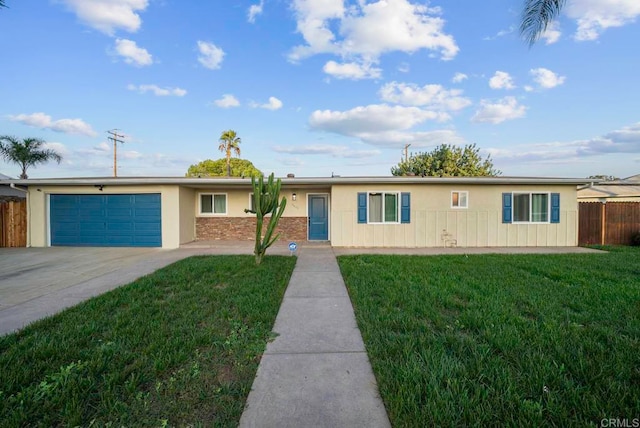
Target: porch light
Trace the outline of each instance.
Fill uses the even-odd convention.
[[[294,191],[294,193],[292,193],[292,200],[295,201],[296,201],[297,197],[297,195]]]

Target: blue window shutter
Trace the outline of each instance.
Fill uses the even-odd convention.
[[[560,223],[560,194],[558,193],[551,193],[551,223]]]
[[[359,192],[357,196],[357,209],[358,223],[367,223],[367,193],[363,192]]]
[[[401,193],[401,223],[410,223],[410,193],[406,192],[402,192],[404,193]]]
[[[502,193],[502,212],[503,210],[502,221],[504,223],[512,223],[512,193]]]

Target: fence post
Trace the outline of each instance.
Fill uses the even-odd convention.
[[[606,201],[602,201],[601,211],[601,245],[605,245],[606,229]]]

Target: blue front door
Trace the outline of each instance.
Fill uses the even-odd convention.
[[[158,247],[162,245],[161,230],[161,194],[124,194],[102,195],[77,195],[64,194],[50,196],[50,218],[51,246],[100,246],[123,247]]]
[[[309,195],[309,225],[308,240],[328,240],[328,197],[325,195]]]

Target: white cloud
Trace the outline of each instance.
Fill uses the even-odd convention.
[[[349,79],[353,80],[368,79],[376,79],[381,77],[381,68],[372,68],[370,64],[361,64],[354,62],[343,63],[341,64],[331,60],[326,63],[323,68],[324,72],[338,79]]]
[[[56,132],[60,132],[68,134],[85,135],[90,137],[94,137],[98,134],[93,130],[91,126],[80,119],[61,119],[53,121],[51,116],[41,112],[26,115],[28,114],[10,115],[9,120],[22,123],[26,125],[42,129],[49,129]]]
[[[136,91],[143,94],[147,92],[151,92],[157,96],[176,96],[181,97],[187,94],[187,91],[181,88],[160,87],[156,85],[150,84],[146,84],[138,85],[128,84],[127,89],[132,91]]]
[[[147,8],[149,0],[61,0],[81,21],[87,25],[111,36],[119,29],[132,33],[137,31],[140,27],[142,22],[137,12],[142,12]]]
[[[494,159],[525,162],[545,162],[552,160],[574,161],[581,158],[611,154],[635,154],[640,152],[640,122],[630,126],[589,139],[564,142],[543,143],[517,147],[511,150],[499,149],[487,149]]]
[[[369,133],[387,131],[405,130],[428,120],[437,120],[442,121],[451,118],[445,113],[440,113],[421,109],[416,107],[391,106],[384,104],[357,107],[347,111],[316,110],[310,115],[309,123],[311,128],[351,136],[358,136],[363,133]]]
[[[110,176],[113,170],[113,142],[103,141],[94,146],[83,145],[79,148],[75,148],[58,143],[46,143],[45,147],[54,149],[64,157],[61,165],[53,164],[43,165],[34,171],[34,176],[55,177]],[[160,153],[147,153],[135,150],[130,150],[130,139],[126,138],[125,144],[118,144],[118,170],[120,176],[148,176],[156,174],[159,169],[168,175],[183,175],[188,166],[193,163],[193,158],[185,155],[167,155]]]
[[[407,73],[410,71],[410,67],[409,63],[404,62],[400,64],[399,64],[397,69],[398,71],[403,73]]]
[[[66,158],[70,153],[69,149],[63,143],[53,142],[45,142],[42,147],[45,149],[49,150],[53,150],[64,158]]]
[[[553,21],[548,25],[546,31],[539,37],[544,40],[546,45],[549,45],[557,42],[561,38],[561,33],[558,21]]]
[[[288,166],[292,166],[297,167],[305,165],[305,163],[302,159],[295,157],[297,158],[284,158],[278,159],[278,162],[283,165]]]
[[[260,0],[259,4],[254,4],[249,7],[248,12],[248,22],[252,23],[256,22],[255,21],[256,16],[263,14],[264,0]]]
[[[106,142],[102,142],[97,145],[89,149],[80,149],[76,151],[81,154],[98,155],[102,155],[111,153],[112,149],[112,145]]]
[[[487,36],[482,39],[487,41],[494,40],[501,37],[511,34],[515,31],[516,27],[512,25],[508,29],[499,31],[493,36]]]
[[[530,73],[533,77],[533,80],[542,88],[549,89],[563,84],[567,77],[558,75],[552,71],[545,68],[530,69]]]
[[[452,81],[454,83],[459,83],[467,79],[468,79],[468,75],[458,72],[453,76]]]
[[[239,101],[236,97],[231,94],[224,94],[221,98],[214,101],[214,102],[218,107],[225,108],[229,108],[241,106]]]
[[[501,99],[494,103],[487,100],[481,100],[479,109],[472,118],[472,122],[486,122],[496,124],[509,120],[524,117],[526,112],[526,107],[518,104],[518,102],[515,97],[509,96]]]
[[[489,82],[489,86],[493,89],[515,89],[516,87],[513,82],[513,78],[506,72],[500,71],[496,71],[493,77],[490,78]]]
[[[614,27],[618,27],[633,23],[640,14],[640,2],[636,0],[574,0],[568,2],[566,9],[566,15],[577,21],[578,27],[574,37],[577,41],[583,41],[596,40],[604,30]]]
[[[145,49],[137,46],[136,42],[126,39],[116,39],[115,44],[115,50],[116,54],[124,58],[124,61],[128,64],[139,66],[147,66],[153,63],[152,55]]]
[[[432,147],[443,143],[454,144],[464,144],[465,140],[454,131],[446,130],[422,131],[415,132],[399,131],[367,132],[362,132],[357,135],[363,142],[377,146],[392,147],[401,147],[406,144],[411,144],[412,149],[427,147]]]
[[[380,150],[375,149],[365,150],[355,150],[345,146],[316,144],[314,145],[278,146],[273,147],[273,151],[280,153],[303,155],[326,155],[338,158],[366,158],[376,156],[380,154]]]
[[[275,97],[271,96],[272,97],[269,97],[268,103],[263,104],[255,103],[257,102],[252,102],[250,103],[250,107],[255,108],[261,108],[274,111],[280,109],[283,105],[282,101]]]
[[[122,159],[139,159],[143,157],[143,154],[137,151],[118,151],[118,157]]]
[[[345,9],[343,0],[294,0],[293,5],[297,20],[297,30],[303,37],[306,44],[294,47],[289,56],[289,60],[296,61],[320,53],[331,53],[346,58],[355,58],[367,63],[376,63],[380,55],[387,52],[400,51],[409,53],[424,49],[430,50],[445,60],[454,59],[459,49],[452,36],[443,32],[445,21],[439,16],[440,9],[412,3],[408,0],[383,0],[366,3],[362,0]]]
[[[212,70],[220,68],[222,63],[225,52],[214,44],[209,42],[201,41],[197,41],[198,49],[199,53],[198,60],[204,67]]]
[[[378,93],[383,101],[412,106],[421,106],[439,110],[449,110],[456,111],[471,105],[471,101],[461,96],[463,91],[458,89],[447,90],[440,85],[434,84],[430,84],[420,87],[414,84],[393,82],[385,84]]]

